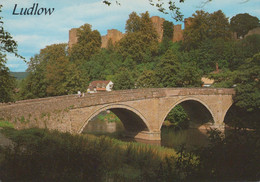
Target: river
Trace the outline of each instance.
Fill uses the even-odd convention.
[[[208,141],[206,132],[207,133],[206,129],[199,129],[198,127],[194,128],[191,128],[183,130],[177,130],[177,131],[172,128],[165,126],[162,127],[161,132],[161,141],[159,142],[149,141],[137,140],[124,136],[124,127],[121,121],[111,122],[102,120],[97,117],[96,117],[88,123],[84,130],[83,129],[83,134],[92,134],[98,136],[104,135],[121,140],[126,141],[132,141],[145,143],[152,144],[160,145],[165,147],[172,148],[176,149],[179,145],[184,144],[189,148],[189,147],[198,146],[203,146],[207,145]]]

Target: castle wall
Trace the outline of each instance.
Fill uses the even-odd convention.
[[[151,16],[151,20],[155,29],[158,34],[159,40],[159,42],[161,42],[163,37],[163,22],[166,20],[163,18],[161,18],[157,16],[153,16],[152,18]]]
[[[69,48],[72,48],[72,45],[77,43],[77,38],[78,40],[77,35],[77,28],[71,28],[73,29],[69,30],[69,40],[68,44]]]
[[[108,42],[110,38],[113,44],[114,44],[122,38],[123,38],[125,34],[124,34],[121,32],[115,29],[112,29],[107,31],[107,35],[101,37],[101,39],[102,43],[101,48],[105,48],[108,46]]]
[[[183,40],[183,31],[181,27],[181,24],[177,25],[174,25],[174,30],[172,42],[173,40],[173,42],[177,42]]]
[[[256,27],[258,28],[255,28],[249,31],[248,34],[245,35],[245,37],[255,34],[259,34],[260,36],[260,27]]]
[[[102,43],[101,48],[106,48],[108,45],[109,38],[110,40],[111,38],[113,45],[126,35],[116,29],[112,29],[107,31],[107,35],[102,36],[101,39]],[[163,37],[163,22],[166,20],[163,18],[158,17],[160,16],[154,16],[150,18],[152,19],[151,20],[155,29],[158,34],[159,40],[158,38],[159,42],[161,42]],[[174,31],[173,40],[171,41],[176,42],[182,40],[183,40],[183,30],[181,29],[181,25],[174,25]],[[73,45],[73,44],[77,43],[77,28],[72,28],[69,32],[69,40],[68,45],[70,49]],[[187,26],[190,23],[187,19],[185,19],[185,26]],[[187,25],[186,24],[186,20],[187,20]]]

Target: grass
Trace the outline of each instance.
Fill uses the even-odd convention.
[[[3,128],[14,128],[14,125],[11,123],[2,119],[0,119],[0,127]]]
[[[88,139],[91,140],[97,140],[100,138],[105,138],[103,139],[108,140],[112,143],[118,146],[122,149],[126,150],[129,147],[133,148],[135,150],[140,152],[145,151],[150,151],[154,154],[158,156],[162,159],[166,157],[176,157],[177,155],[176,151],[174,149],[170,148],[163,147],[161,146],[148,144],[135,142],[127,142],[113,138],[107,137],[108,136],[103,136],[99,137],[91,134],[84,134],[83,137]]]
[[[175,158],[169,157],[170,163],[166,161],[165,156],[173,156],[176,151],[169,149],[165,149],[158,146],[152,146],[144,144],[129,142],[124,142],[106,137],[96,137],[92,135],[72,135],[68,133],[61,133],[57,131],[52,131],[36,128],[21,130],[17,130],[9,128],[4,128],[1,132],[6,136],[13,141],[15,147],[11,149],[0,149],[0,155],[5,156],[0,162],[0,175],[3,181],[36,181],[41,178],[44,181],[119,181],[168,181],[163,180],[175,174],[173,170]]]

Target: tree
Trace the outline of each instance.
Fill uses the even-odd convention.
[[[65,89],[65,93],[68,94],[73,94],[80,90],[80,91],[85,92],[86,92],[88,82],[90,81],[88,76],[83,73],[85,72],[74,63],[69,63],[66,68],[64,73],[65,77],[62,83],[62,87]]]
[[[184,39],[183,43],[184,49],[189,50],[199,47],[201,42],[202,42],[208,39],[214,39],[221,38],[225,40],[226,40],[231,38],[231,34],[229,26],[228,18],[226,18],[222,11],[218,11],[211,14],[208,13],[201,10],[202,11],[197,11],[195,12],[197,13],[192,15],[191,24],[185,28],[184,33],[183,32]]]
[[[165,53],[172,43],[173,37],[174,32],[173,32],[174,30],[173,25],[174,27],[173,23],[166,20],[163,23],[163,36],[162,41],[160,45],[160,53]]]
[[[86,86],[88,79],[89,78],[85,78],[80,67],[76,66],[75,63],[69,61],[67,50],[67,44],[53,44],[42,49],[39,54],[34,56],[29,63],[28,70],[29,74],[24,83],[21,90],[21,99],[36,98],[41,97],[62,95],[70,93],[75,93],[75,89],[81,89]]]
[[[1,51],[0,53],[0,103],[3,102],[9,102],[14,100],[14,96],[15,82],[15,78],[11,76],[9,70],[4,64],[6,63],[5,58],[5,56],[1,54]]]
[[[72,49],[70,51],[70,60],[71,60],[76,63],[83,64],[84,62],[89,60],[91,56],[100,51],[101,43],[101,37],[100,33],[96,30],[93,30],[92,32],[91,25],[87,24],[83,25],[77,30],[77,35],[78,39],[77,43],[73,45]]]
[[[260,81],[259,83],[260,75],[260,53],[258,53],[251,58],[247,59],[245,63],[237,70],[237,74],[234,80],[234,82],[236,85],[236,95],[234,99],[238,107],[246,109],[248,111],[258,111],[259,113],[260,107]]]
[[[158,87],[158,79],[157,79],[155,71],[151,70],[144,70],[140,76],[138,78],[136,84],[137,88],[153,88]]]
[[[161,59],[157,66],[156,73],[157,76],[160,84],[160,87],[173,87],[177,86],[178,79],[177,76],[178,71],[180,68],[180,63],[178,60],[177,56],[170,50],[169,49]]]
[[[243,64],[239,66],[239,68],[234,71],[226,71],[214,76],[215,81],[214,85],[217,87],[235,87],[236,93],[234,97],[234,105],[231,110],[229,116],[227,120],[230,123],[234,126],[245,128],[249,128],[260,129],[259,115],[260,113],[260,85],[259,81],[260,77],[260,55],[259,53],[250,58],[246,59]]]
[[[176,77],[178,78],[176,82],[176,86],[181,87],[201,87],[202,84],[201,79],[201,75],[202,77],[201,71],[194,62],[185,62],[181,64],[180,68],[177,73]]]
[[[46,91],[47,95],[52,96],[59,95],[63,95],[67,93],[66,91],[67,89],[68,88],[64,87],[64,82],[66,77],[65,73],[69,63],[69,60],[67,56],[66,46],[68,46],[65,44],[53,44],[55,45],[48,46],[40,52],[43,54],[45,54],[45,58],[47,63],[46,67],[46,71],[45,75],[47,83],[47,87]]]
[[[117,90],[122,90],[135,88],[135,82],[133,76],[132,78],[132,73],[126,68],[122,67],[117,74],[116,73],[112,81],[114,82],[114,89]]]
[[[219,11],[213,12],[214,13],[210,14],[209,23],[210,30],[209,31],[209,38],[212,39],[223,38],[221,39],[227,40],[231,38],[231,33],[229,21],[227,17],[225,15],[221,10],[217,10]]]
[[[15,80],[10,74],[9,69],[5,66],[6,62],[6,58],[5,53],[10,53],[15,55],[15,56],[23,59],[17,52],[17,44],[13,39],[9,32],[6,32],[3,26],[4,23],[1,16],[0,17],[0,102],[7,102],[12,101],[14,100],[13,96],[15,87]],[[2,4],[1,6],[0,4],[0,14],[1,12]]]
[[[144,13],[142,13],[140,18],[135,12],[134,12],[129,15],[129,19],[127,20],[126,29],[126,34],[118,43],[117,48],[116,46],[116,51],[123,56],[123,59],[130,58],[138,64],[151,61],[152,57],[157,54],[158,48],[158,37],[157,33],[154,28],[148,12]]]
[[[189,126],[189,120],[190,120],[187,113],[181,105],[178,105],[176,106],[170,111],[165,120],[171,122],[176,129],[187,129]]]
[[[247,13],[243,13],[245,14],[237,14],[236,16],[232,17],[230,23],[232,31],[236,32],[237,33],[237,37],[243,37],[252,29],[260,26],[259,19],[256,17],[252,16]]]
[[[211,72],[216,70],[216,65],[217,63],[220,69],[228,68],[229,64],[234,58],[234,56],[235,48],[233,48],[230,41],[227,41],[221,38],[218,39],[212,39],[214,40],[208,39],[206,40],[201,42],[199,47],[184,54],[188,55],[187,56],[186,61],[191,60],[196,63],[196,64],[200,70],[202,70],[204,74],[207,74]]]
[[[163,41],[164,39],[168,40],[172,40],[173,38],[174,31],[173,26],[174,26],[172,22],[165,20],[163,23]]]

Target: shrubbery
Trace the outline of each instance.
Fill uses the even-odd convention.
[[[210,144],[206,147],[187,151],[182,145],[176,154],[162,156],[160,151],[151,146],[136,144],[122,144],[116,140],[103,137],[97,138],[86,137],[78,135],[73,135],[66,133],[62,133],[40,129],[30,129],[18,131],[10,128],[5,128],[0,131],[10,138],[14,143],[13,145],[5,148],[0,148],[0,176],[2,181],[108,181],[176,181],[199,181],[248,180],[260,180],[260,138],[259,131],[235,130],[224,138],[221,133],[215,130],[211,131],[209,136]]]

